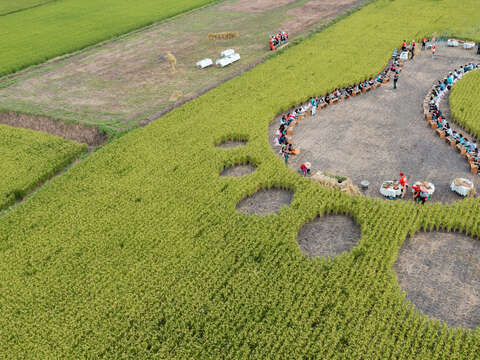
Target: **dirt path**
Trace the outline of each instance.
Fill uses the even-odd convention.
[[[63,59],[57,59],[0,81],[0,106],[16,112],[42,115],[82,122],[93,122],[117,128],[127,128],[157,117],[186,100],[194,98],[203,92],[240,73],[260,61],[269,53],[267,43],[269,35],[281,29],[289,31],[293,38],[305,35],[324,25],[331,19],[362,3],[366,0],[284,0],[280,1],[262,0],[251,2],[243,0],[228,0],[174,18],[168,21]],[[212,67],[201,71],[195,68],[195,63],[206,57],[217,59],[222,50],[231,47],[240,53],[242,58],[239,62],[222,69]],[[208,32],[238,31],[240,35],[236,40],[213,42],[208,39]],[[177,73],[171,76],[169,64],[165,56],[170,50],[177,59]],[[182,96],[176,100],[171,97],[174,92],[181,92]]]
[[[314,118],[309,118],[295,129],[294,141],[301,149],[301,154],[290,161],[289,165],[297,170],[301,162],[309,161],[314,169],[328,170],[333,173],[350,177],[358,185],[363,178],[371,183],[367,195],[381,197],[379,193],[380,184],[385,180],[398,180],[400,171],[406,173],[410,182],[421,180],[428,180],[435,184],[436,190],[432,200],[446,202],[462,198],[450,191],[449,185],[455,177],[464,177],[473,180],[478,191],[480,182],[478,175],[471,175],[468,164],[460,154],[451,148],[428,127],[423,114],[423,102],[427,92],[436,81],[470,59],[477,58],[472,51],[440,47],[437,57],[432,60],[429,52],[417,56],[414,61],[409,61],[400,75],[398,89],[394,91],[391,83],[369,93],[347,100],[318,113]],[[269,139],[273,147],[274,132],[280,120],[276,119],[269,127]]]

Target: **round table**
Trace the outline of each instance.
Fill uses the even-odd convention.
[[[450,186],[450,189],[455,192],[462,196],[467,196],[474,187],[472,181],[469,180],[464,178],[458,178],[453,180]],[[455,184],[456,182],[461,184],[457,185]]]
[[[383,182],[380,188],[380,192],[383,196],[388,197],[396,197],[401,195],[401,186],[397,183],[392,182],[394,181],[387,181]],[[391,186],[387,188],[384,188],[384,184],[386,184],[387,183],[391,185]],[[394,189],[393,187],[394,185],[398,185],[398,189]]]
[[[435,188],[434,184],[433,184],[429,182],[422,182],[418,181],[413,184],[413,186],[425,185],[423,186],[427,185],[430,189],[427,188],[427,193],[430,197],[435,192]],[[413,188],[412,187],[412,192],[414,192]]]

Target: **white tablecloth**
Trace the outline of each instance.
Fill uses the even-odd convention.
[[[471,189],[473,189],[473,184],[470,180],[462,178],[459,179],[459,180],[465,183],[470,184],[470,187],[460,186],[456,186],[455,184],[455,180],[453,181],[452,182],[450,186],[451,190],[459,194],[459,195],[466,196],[468,195]]]
[[[380,188],[380,192],[383,196],[388,197],[396,197],[401,195],[401,189],[400,184],[398,189],[394,189],[393,187],[385,188],[383,187],[383,183]]]
[[[434,191],[435,193],[435,188],[434,184],[430,183],[428,183],[428,184],[430,188],[427,192],[429,196],[430,195],[433,195]],[[421,185],[420,184],[422,183],[418,181],[413,184],[415,186]],[[413,188],[412,187],[412,192],[414,192]]]
[[[448,39],[447,45],[453,47],[457,47],[459,46],[459,42],[455,39]]]
[[[471,42],[465,42],[464,45],[464,49],[471,49],[475,47],[475,43]]]

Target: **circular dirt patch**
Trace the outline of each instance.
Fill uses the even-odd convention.
[[[252,195],[245,198],[237,204],[237,210],[251,214],[263,215],[274,212],[277,213],[283,206],[287,206],[293,201],[293,192],[286,190],[273,188],[268,190],[261,190]]]
[[[235,148],[241,146],[245,146],[247,142],[247,140],[228,140],[230,141],[226,141],[219,144],[216,146],[225,149],[230,149]]]
[[[303,226],[300,230],[297,238],[301,251],[312,257],[316,256],[327,257],[332,257],[343,252],[352,249],[359,241],[361,236],[361,232],[360,228],[352,218],[348,216],[338,215],[327,216],[319,217]]]
[[[239,177],[253,173],[256,169],[254,166],[250,165],[237,165],[230,167],[223,170],[220,174],[220,176]]]
[[[471,238],[463,234],[437,232],[425,233],[417,233],[411,238],[407,239],[400,251],[394,268],[398,276],[400,284],[407,294],[407,298],[420,310],[432,317],[443,320],[451,327],[461,326],[467,328],[474,328],[480,325],[480,240]]]

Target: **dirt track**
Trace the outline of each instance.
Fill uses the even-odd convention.
[[[301,154],[290,160],[289,165],[296,170],[302,162],[309,161],[315,170],[327,170],[333,173],[350,177],[357,186],[363,178],[371,183],[367,195],[381,197],[379,190],[382,181],[399,179],[399,172],[407,173],[410,183],[419,180],[428,180],[435,184],[436,190],[433,201],[449,202],[463,198],[450,191],[449,186],[452,180],[457,177],[465,177],[473,180],[478,191],[480,182],[478,175],[471,175],[468,164],[460,154],[451,148],[428,127],[423,115],[423,102],[429,88],[439,79],[452,70],[473,58],[480,60],[472,51],[440,47],[437,57],[432,60],[430,54],[425,53],[408,62],[400,75],[398,89],[394,91],[390,83],[366,94],[345,101],[321,111],[313,118],[309,118],[296,127],[293,140],[301,149]],[[278,118],[269,127],[269,139],[273,147],[274,132],[278,127]]]

